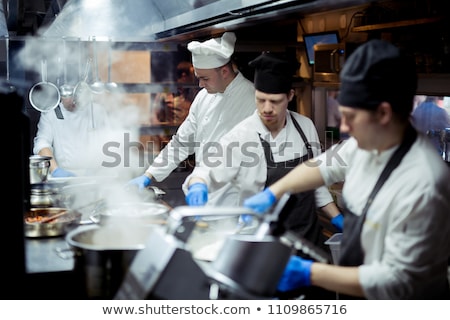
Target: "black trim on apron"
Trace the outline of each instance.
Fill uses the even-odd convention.
[[[362,264],[364,259],[364,254],[361,245],[360,237],[363,225],[365,221],[368,210],[378,192],[381,188],[392,172],[399,164],[406,153],[407,153],[417,137],[417,132],[410,126],[405,132],[405,136],[401,144],[391,157],[382,172],[368,199],[361,215],[359,216],[356,215],[348,209],[344,202],[344,208],[345,230],[344,230],[341,242],[341,251],[339,265],[346,266],[358,266]]]
[[[61,120],[65,119],[64,118],[64,117],[61,110],[59,104],[54,110],[57,118]]]
[[[315,192],[312,190],[291,195],[288,201],[281,212],[278,220],[272,227],[271,233],[278,236],[288,230],[310,241],[314,244],[326,249],[320,236],[321,230],[318,220],[316,211]],[[274,163],[273,156],[269,143],[260,136],[267,164],[267,177],[265,187],[269,186],[283,177],[299,164],[309,159],[313,158],[312,148],[300,126],[291,113],[290,114],[294,125],[304,142],[307,149],[307,154],[301,157],[286,161]]]

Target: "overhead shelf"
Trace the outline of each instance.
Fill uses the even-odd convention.
[[[442,20],[442,17],[432,17],[428,18],[414,19],[408,20],[398,21],[386,23],[367,25],[355,27],[352,28],[352,32],[365,32],[379,30],[388,29],[411,26],[425,24],[438,22],[438,21]]]

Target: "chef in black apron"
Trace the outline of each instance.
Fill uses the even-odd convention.
[[[277,235],[284,233],[284,231],[289,230],[300,236],[305,238],[326,250],[328,249],[323,244],[325,240],[321,234],[322,229],[318,221],[316,212],[315,191],[313,190],[291,195],[280,214],[278,220],[274,225],[272,229],[272,234]],[[299,138],[303,140],[307,149],[307,153],[303,156],[288,161],[274,162],[273,157],[269,143],[260,137],[267,165],[267,173],[266,188],[284,176],[297,165],[313,157],[311,146],[308,141],[300,126],[291,114],[291,118],[299,134]]]
[[[271,206],[287,192],[303,192],[322,184],[327,185],[344,180],[343,194],[345,206],[344,214],[345,220],[340,252],[339,267],[292,256],[278,285],[278,290],[285,293],[302,287],[317,286],[338,292],[340,298],[397,299],[449,299],[448,260],[450,252],[450,186],[448,182],[448,168],[433,151],[433,146],[425,135],[417,133],[410,123],[413,98],[416,92],[417,80],[414,61],[389,42],[375,39],[360,46],[348,58],[340,75],[341,81],[338,99],[342,116],[341,130],[351,136],[346,142],[329,150],[317,158],[318,166],[301,164],[261,193],[247,199],[243,206],[259,209]]]

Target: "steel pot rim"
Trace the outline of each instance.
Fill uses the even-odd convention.
[[[65,237],[66,242],[73,248],[91,251],[100,252],[125,251],[134,251],[141,250],[145,248],[145,241],[131,245],[129,244],[121,246],[119,245],[108,247],[104,245],[84,243],[73,239],[77,236],[81,234],[99,230],[111,230],[118,229],[113,227],[109,226],[108,227],[96,225],[84,225],[86,226],[81,226],[67,233]],[[148,226],[142,226],[143,228]],[[150,227],[147,229],[150,230]],[[129,231],[132,232],[132,230]]]

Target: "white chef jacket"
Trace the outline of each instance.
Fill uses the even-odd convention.
[[[36,154],[45,147],[50,148],[59,167],[72,172],[78,175],[83,175],[94,168],[100,168],[102,160],[100,141],[104,138],[99,137],[101,130],[106,127],[109,122],[109,117],[105,109],[101,105],[93,104],[93,114],[92,116],[90,105],[74,112],[69,112],[60,104],[60,109],[64,119],[58,119],[54,109],[47,112],[42,112],[37,127],[38,129],[34,141],[33,153]]]
[[[367,299],[427,299],[447,278],[447,260],[450,254],[450,195],[449,170],[436,153],[427,137],[420,133],[409,151],[379,191],[369,209],[361,234],[361,243],[364,254],[364,264],[359,267],[359,280]],[[358,148],[355,138],[351,138],[347,141],[333,147],[319,157],[321,173],[327,185],[346,179],[343,189],[343,199],[350,210],[357,215],[361,214],[368,198],[378,178],[397,146],[380,153],[366,151]]]
[[[183,191],[187,193],[188,181],[194,176],[202,178],[207,182],[209,194],[208,205],[218,205],[241,206],[245,199],[264,189],[267,176],[267,164],[259,134],[271,145],[271,149],[275,162],[282,162],[301,157],[307,154],[307,150],[303,140],[294,125],[290,115],[293,114],[312,147],[313,155],[317,157],[321,152],[321,147],[316,128],[310,119],[297,113],[288,111],[286,115],[286,125],[274,139],[271,135],[270,131],[263,125],[256,111],[251,116],[244,120],[220,140],[221,145],[216,151],[214,156],[212,155],[192,172],[186,179],[183,185]],[[332,197],[326,187],[321,187],[315,191],[317,207],[321,207],[333,201]]]
[[[210,143],[218,140],[238,123],[253,113],[256,108],[255,99],[255,90],[252,82],[247,79],[239,72],[223,93],[210,94],[204,89],[200,90],[191,105],[188,115],[168,144],[155,159],[151,165],[147,170],[157,181],[162,181],[183,161],[190,155],[195,152],[196,163],[202,162],[203,149]]]

